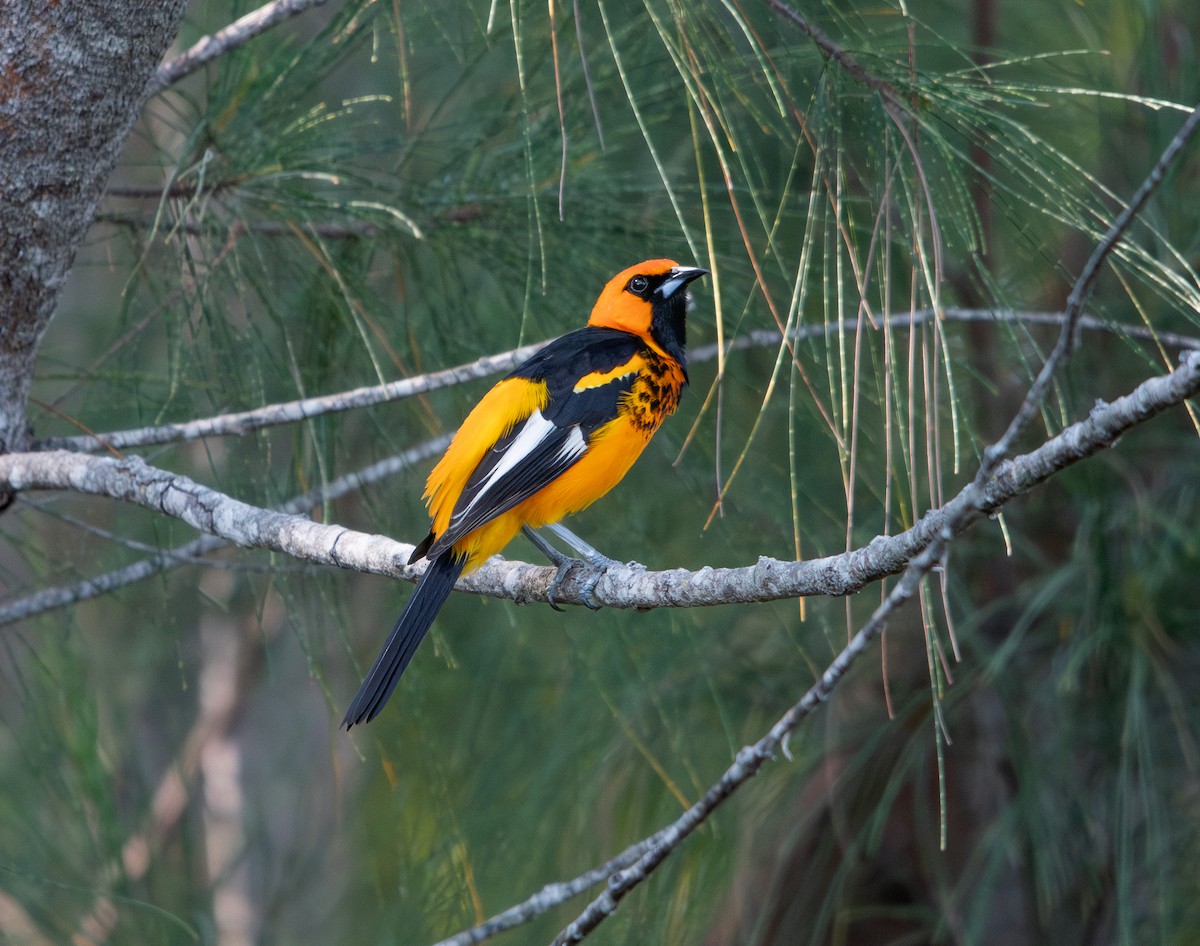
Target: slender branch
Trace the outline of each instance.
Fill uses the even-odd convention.
[[[1095,283],[1106,261],[1131,226],[1143,207],[1165,178],[1166,173],[1181,151],[1200,129],[1200,105],[1189,116],[1158,159],[1146,178],[1094,249],[1068,296],[1058,340],[1006,431],[984,454],[980,475],[986,475],[999,459],[1008,454],[1014,443],[1039,409],[1056,373],[1066,364],[1075,348],[1080,320]]]
[[[595,90],[590,73],[584,38],[580,7],[578,0],[573,0],[573,16],[582,75],[587,92],[597,139],[601,152],[606,152],[605,139]]]
[[[901,100],[899,94],[892,85],[869,72],[850,54],[836,43],[822,30],[781,0],[767,0],[767,5],[790,21],[813,40],[818,49],[825,58],[835,63],[857,81],[871,89],[882,94],[890,102],[899,104]]]
[[[331,240],[346,240],[371,239],[379,236],[382,230],[378,225],[367,223],[314,222],[303,225],[305,230],[322,239]],[[266,237],[295,237],[296,231],[291,225],[276,221],[260,221],[256,222],[240,222],[247,232]],[[142,216],[109,212],[103,212],[96,215],[95,222],[140,231],[147,228],[147,222]],[[183,219],[172,223],[172,231],[196,235],[212,233],[215,228],[199,220]],[[229,229],[223,223],[218,226],[221,230]]]
[[[327,0],[273,0],[220,30],[201,39],[181,55],[160,65],[150,82],[147,94],[154,94],[200,68],[207,63],[244,44],[278,23],[313,7],[323,5]]]
[[[582,893],[611,876],[616,872],[632,866],[660,841],[660,832],[632,845],[612,859],[566,882],[548,884],[524,901],[492,917],[480,924],[439,942],[434,946],[467,946],[484,941],[499,933],[523,924]]]
[[[818,681],[782,716],[761,740],[738,751],[734,761],[698,801],[673,822],[655,834],[649,848],[634,864],[609,876],[605,891],[591,902],[553,941],[553,946],[580,942],[605,919],[614,913],[622,899],[649,876],[676,848],[743,784],[758,773],[764,763],[775,758],[778,750],[806,717],[828,698],[855,661],[884,630],[892,613],[915,595],[925,574],[939,562],[953,533],[948,526],[934,542],[909,564],[904,574],[873,614],[824,672]]]
[[[928,308],[886,316],[880,321],[889,328],[901,330],[924,325],[938,318],[945,322],[974,324],[981,323],[1061,326],[1063,312],[1042,312],[999,309],[949,307],[939,310]],[[1106,321],[1095,316],[1083,315],[1078,322],[1081,329],[1115,335],[1119,337],[1153,342],[1173,349],[1200,349],[1200,337],[1159,331],[1145,325],[1128,325]],[[726,343],[725,353],[780,344],[781,334],[776,328],[751,330]],[[818,325],[799,326],[788,336],[792,341],[800,341],[833,334],[842,329],[852,335],[858,331],[857,323],[840,324],[831,322]],[[689,352],[689,362],[701,363],[716,358],[718,345],[706,345]]]
[[[371,406],[495,374],[513,368],[548,343],[542,342],[484,358],[448,369],[374,386],[361,387],[347,391],[272,405],[237,413],[220,415],[187,422],[132,429],[110,433],[47,438],[37,442],[37,448],[47,450],[67,449],[74,450],[118,449],[187,441],[213,436],[243,435],[262,428],[308,420],[324,414]]]
[[[205,556],[230,544],[224,538],[206,534],[188,542],[109,572],[68,585],[44,589],[23,598],[14,599],[0,606],[0,627],[41,613],[102,595],[180,566],[195,564]],[[449,436],[438,437],[357,471],[343,475],[322,486],[295,497],[278,508],[279,512],[301,514],[406,469],[442,451],[448,444]]]
[[[163,187],[154,187],[112,184],[105,189],[105,197],[154,201],[156,204],[167,198],[194,199],[202,194],[211,197],[233,189],[243,182],[244,178],[236,177],[198,180],[193,177],[184,180],[174,179]],[[148,219],[142,222],[147,227],[153,226],[154,220]]]
[[[219,415],[181,423],[95,434],[47,437],[34,442],[34,450],[61,449],[77,450],[120,449],[194,440],[212,436],[240,436],[262,428],[312,419],[323,414],[370,406],[493,375],[515,367],[549,342],[541,342],[478,359],[455,367],[389,383],[267,406],[239,413]],[[884,324],[900,330],[922,325],[939,317],[948,322],[970,323],[987,322],[994,323],[1017,322],[1033,325],[1060,325],[1063,313],[961,308],[952,307],[939,311],[929,308],[884,317]],[[1083,314],[1078,322],[1081,328],[1141,340],[1152,341],[1168,347],[1183,349],[1200,348],[1200,338],[1155,330],[1147,327],[1120,325]],[[780,344],[782,336],[776,328],[751,331],[725,344],[725,352]],[[788,337],[793,342],[831,335],[839,331],[836,323],[797,327]],[[689,363],[700,364],[718,357],[717,344],[697,347],[689,353]],[[845,325],[846,331],[857,332],[857,324]]]

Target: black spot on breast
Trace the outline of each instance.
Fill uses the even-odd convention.
[[[648,349],[642,352],[645,364],[622,403],[621,410],[637,428],[649,435],[655,431],[664,419],[675,411],[678,405],[684,378],[678,367],[664,359],[654,351]]]

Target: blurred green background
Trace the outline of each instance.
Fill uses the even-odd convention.
[[[1020,320],[899,322],[930,306],[1057,312],[1094,243],[1200,97],[1200,10],[1192,2],[818,3],[793,7],[868,74],[868,81],[763,2],[375,3],[349,0],[289,21],[152,99],[117,173],[44,347],[31,418],[39,437],[188,420],[438,370],[579,327],[609,276],[646,256],[707,266],[688,331],[693,352],[783,326],[807,330],[793,349],[770,342],[693,360],[685,403],[618,489],[569,525],[608,554],[656,568],[720,566],[833,554],[903,529],[966,483],[981,445],[1001,432],[1054,336]],[[596,865],[677,816],[801,695],[881,597],[877,587],[851,598],[635,614],[453,596],[381,718],[347,736],[336,725],[410,589],[408,585],[227,549],[92,599],[6,624],[0,675],[0,940],[22,943],[433,943]],[[742,790],[591,937],[595,943],[1194,943],[1199,923],[1200,555],[1195,418],[1180,409],[1053,481],[955,543],[947,567],[773,765]],[[147,459],[255,504],[272,505],[452,430],[491,379],[256,434],[141,450]],[[3,607],[135,563],[194,538],[188,527],[115,502],[37,493],[0,518]],[[1197,335],[1200,158],[1192,147],[1148,208],[1088,310],[1109,325]],[[1035,433],[1053,432],[1175,361],[1175,348],[1090,330]],[[430,460],[313,511],[316,517],[415,543],[428,528],[420,497]],[[179,39],[180,50],[255,6],[197,1]],[[580,897],[497,941],[548,942],[587,902]],[[521,539],[507,554],[539,561]]]

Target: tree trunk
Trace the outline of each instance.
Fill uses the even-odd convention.
[[[65,3],[32,3],[27,0],[0,0],[0,453],[24,449],[29,438],[25,416],[36,356],[79,244],[90,225],[108,179],[144,101],[149,80],[175,34],[185,0],[145,3],[132,0],[71,0]]]

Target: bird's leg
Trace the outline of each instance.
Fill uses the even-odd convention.
[[[550,523],[545,527],[573,548],[586,563],[597,569],[604,569],[624,564],[606,556],[600,552],[572,531],[560,523]],[[632,566],[638,563],[628,563]]]
[[[546,598],[552,608],[558,611],[562,610],[555,601],[555,593],[570,570],[577,564],[587,564],[580,560],[564,554],[553,546],[537,532],[528,526],[522,526],[522,531],[526,536],[551,562],[557,566],[557,572],[547,590]]]
[[[622,563],[607,556],[600,552],[576,534],[560,523],[550,523],[547,527],[575,550],[590,569],[590,574],[583,583],[580,594],[584,604],[593,610],[597,610],[602,606],[594,599],[593,590],[609,568],[623,566],[644,570],[644,566],[634,561]],[[556,580],[562,581],[557,575]]]
[[[589,609],[597,610],[602,606],[594,600],[593,592],[600,579],[608,568],[622,564],[604,555],[570,530],[558,523],[553,523],[546,527],[574,549],[580,557],[576,558],[567,555],[555,548],[538,533],[526,525],[522,530],[530,540],[559,569],[547,590],[547,600],[556,610],[560,610],[555,602],[555,594],[572,568],[577,565],[589,568],[591,573],[584,582],[580,594],[581,599]]]

